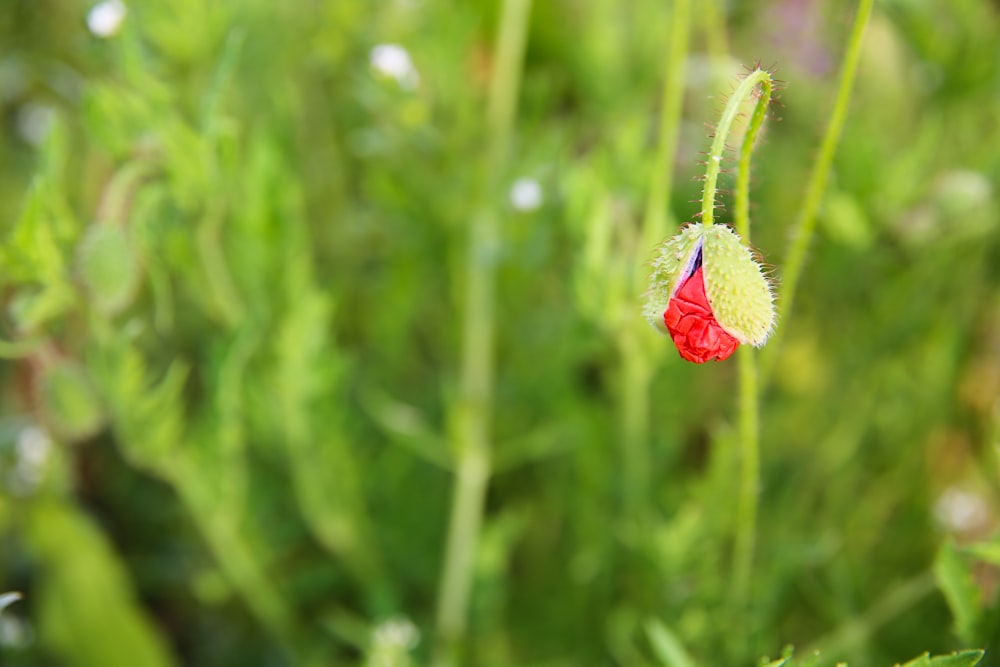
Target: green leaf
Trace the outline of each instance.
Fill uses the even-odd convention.
[[[945,542],[939,551],[934,564],[934,572],[941,590],[954,616],[955,631],[959,638],[968,643],[974,643],[975,629],[979,616],[981,605],[979,590],[974,584],[967,564],[950,542]]]
[[[695,663],[675,634],[660,621],[654,618],[646,621],[645,628],[654,652],[662,665],[666,667],[694,667]]]
[[[924,652],[924,653],[917,657],[898,667],[929,667],[930,663],[930,657],[928,652]]]
[[[995,541],[977,543],[964,548],[963,550],[981,560],[992,565],[1000,567],[1000,540],[993,540]]]
[[[943,656],[936,656],[930,659],[929,664],[933,667],[973,667],[979,663],[985,652],[982,650],[966,650]]]

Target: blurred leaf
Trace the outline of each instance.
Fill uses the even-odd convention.
[[[104,411],[92,384],[83,367],[72,360],[59,361],[43,370],[39,379],[38,390],[39,405],[46,424],[57,437],[73,441],[83,440],[95,434],[104,423]]]
[[[1000,539],[987,542],[979,542],[963,547],[962,550],[989,564],[1000,567]]]
[[[664,667],[695,667],[695,663],[675,634],[657,619],[648,619],[644,626],[654,652]],[[785,661],[771,663],[771,667],[781,667]]]
[[[932,658],[928,664],[932,667],[973,667],[979,663],[985,653],[983,650],[967,650],[944,656],[936,656]]]
[[[931,663],[930,654],[926,652],[916,658],[915,658],[900,666],[901,667],[929,667]]]
[[[158,667],[175,664],[164,642],[137,603],[123,564],[94,525],[71,506],[52,500],[38,502],[30,509],[28,530],[32,549],[42,563],[36,603],[39,617],[39,632],[65,665],[84,667],[129,667],[133,666]]]
[[[975,628],[979,618],[981,606],[979,589],[975,586],[967,563],[950,542],[945,542],[939,550],[934,565],[934,571],[940,588],[954,616],[955,630],[961,640],[968,643],[975,642]]]

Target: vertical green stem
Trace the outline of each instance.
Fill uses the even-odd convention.
[[[669,213],[669,200],[672,190],[675,158],[681,117],[685,76],[685,64],[688,48],[690,28],[690,0],[675,0],[672,5],[671,26],[658,131],[659,142],[654,164],[645,214],[642,243],[643,248],[660,242],[666,231],[666,223]]]
[[[745,610],[749,594],[756,538],[759,486],[759,415],[757,373],[755,350],[748,346],[742,346],[738,353],[739,363],[739,415],[740,473],[732,570],[735,608],[739,614]],[[712,224],[718,175],[732,124],[743,102],[751,97],[759,85],[760,91],[741,144],[736,179],[735,208],[734,220],[737,233],[749,244],[750,239],[749,194],[750,162],[755,141],[765,119],[772,90],[772,78],[766,70],[756,69],[743,80],[731,97],[721,117],[708,157],[702,205],[702,222],[707,225]]]
[[[651,176],[639,247],[645,248],[659,243],[666,234],[670,217],[669,202],[673,184],[674,166],[682,109],[687,51],[690,31],[690,0],[675,0],[672,5],[669,46],[665,70],[658,131],[658,145]],[[649,486],[649,387],[652,377],[652,362],[635,327],[626,327],[619,331],[617,343],[621,361],[621,420],[623,491],[623,507],[625,516],[641,523]],[[632,265],[638,268],[642,262],[634,261]]]
[[[625,328],[620,334],[617,341],[622,361],[621,418],[622,476],[623,480],[622,505],[625,522],[637,528],[632,538],[643,530],[650,484],[649,432],[650,428],[649,387],[652,377],[652,370],[649,360],[643,353],[643,348],[635,328]]]
[[[728,54],[727,38],[724,12],[720,5],[725,5],[724,0],[702,0],[699,6],[704,27],[707,49],[714,64],[722,63]]]
[[[493,203],[507,158],[517,101],[531,0],[504,0],[487,109],[488,139],[483,189],[485,203],[481,202],[471,222],[465,272],[462,369],[453,432],[453,446],[457,457],[456,476],[438,600],[436,665],[448,665],[457,663],[466,628],[468,604],[474,575],[474,563],[481,530],[483,511],[491,464],[492,397],[494,378],[494,340],[496,261],[499,242],[498,213]]]
[[[737,609],[744,612],[749,597],[755,548],[759,490],[759,413],[756,353],[752,347],[745,345],[738,350],[739,370],[739,416],[740,472],[733,561],[732,566],[733,571],[734,601]]]
[[[853,83],[858,64],[865,29],[872,11],[873,0],[860,0],[846,51],[842,63],[837,97],[810,176],[802,206],[793,228],[790,244],[784,266],[777,321],[786,321],[790,315],[809,246],[815,230],[816,217],[827,182],[835,152],[842,133],[853,88]],[[762,373],[765,384],[769,378],[783,334],[779,329],[762,358]]]

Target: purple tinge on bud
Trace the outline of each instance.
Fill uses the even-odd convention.
[[[664,314],[664,322],[682,358],[695,363],[703,363],[712,359],[723,360],[729,357],[739,345],[739,341],[724,330],[715,318],[705,290],[702,262],[702,248],[700,243],[680,280]]]
[[[728,358],[741,343],[758,347],[764,344],[774,325],[774,305],[769,283],[752,252],[731,229],[722,225],[689,225],[662,244],[654,261],[643,312],[648,321],[656,328],[670,335],[684,359],[697,363]]]

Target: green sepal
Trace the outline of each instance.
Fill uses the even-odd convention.
[[[669,304],[670,299],[676,290],[683,270],[688,264],[707,228],[700,224],[692,224],[683,228],[680,232],[663,243],[652,263],[652,270],[643,311],[644,316],[652,326],[664,334],[668,333],[664,320],[664,314]]]
[[[770,286],[759,263],[754,259],[752,252],[730,228],[722,225],[712,225],[704,230],[703,255],[703,271],[706,294],[716,320],[723,329],[741,343],[761,347],[773,329],[775,317],[773,297]]]

